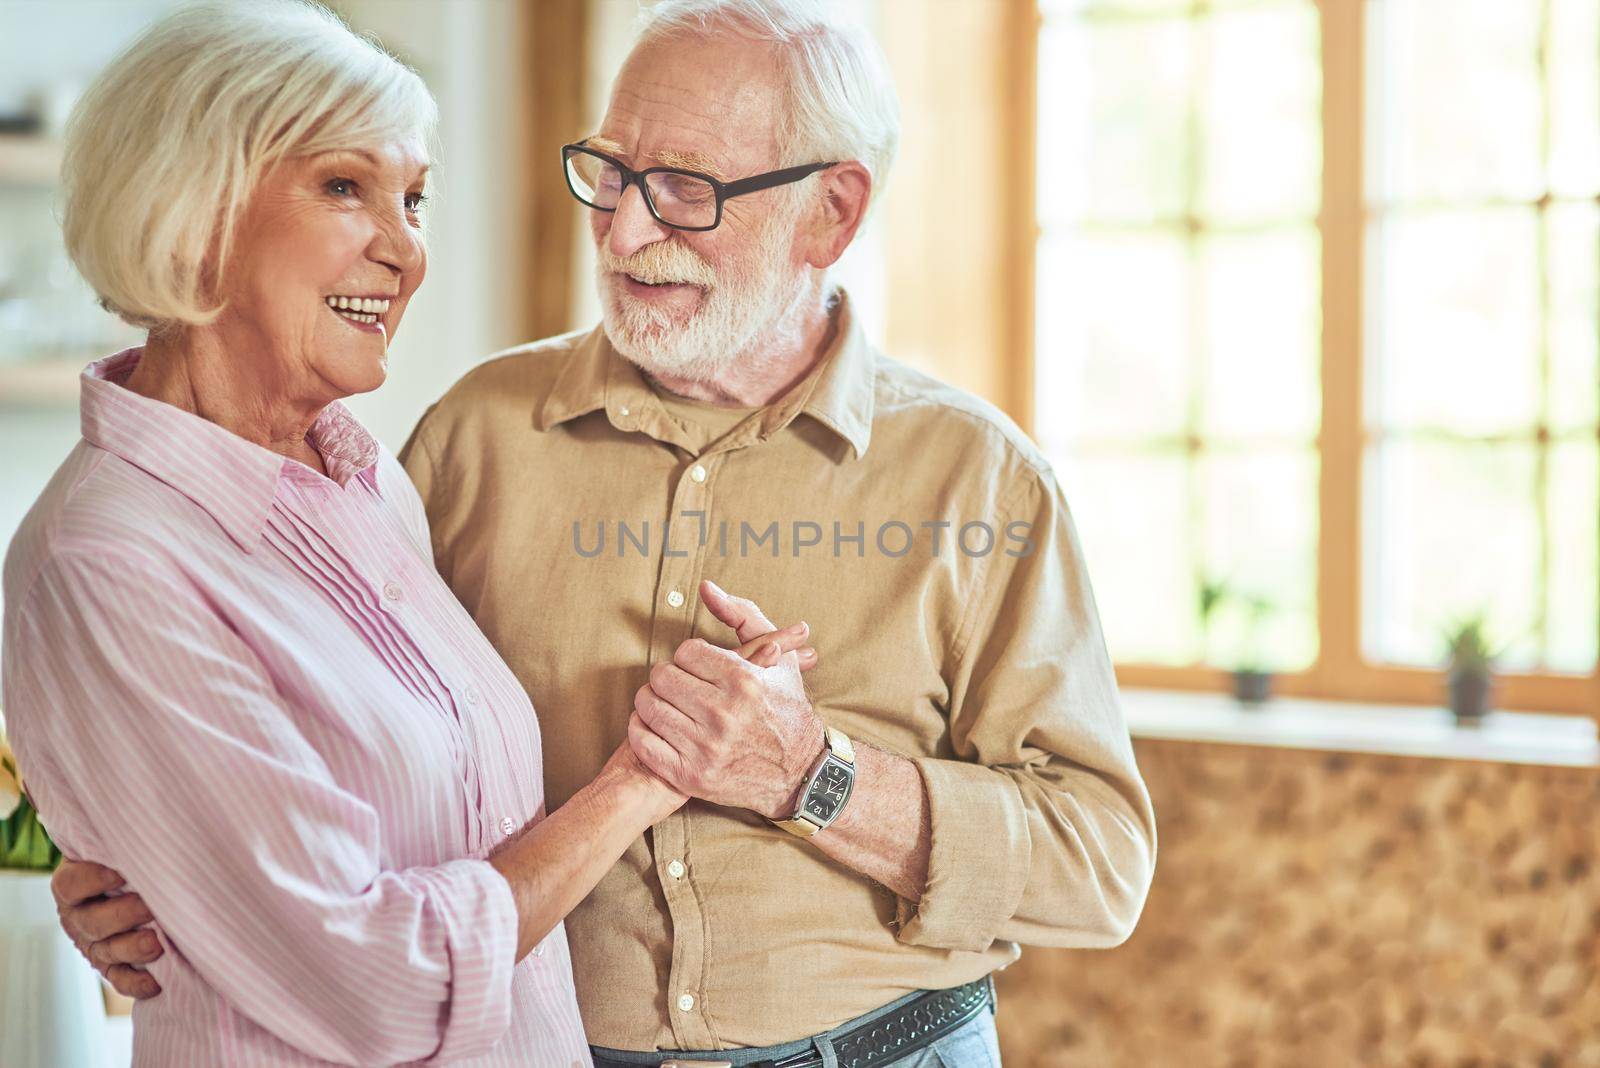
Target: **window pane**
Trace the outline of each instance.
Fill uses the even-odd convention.
[[[1207,238],[1201,245],[1205,353],[1202,434],[1221,439],[1291,438],[1309,441],[1315,437],[1320,420],[1320,267],[1318,238],[1314,229]]]
[[[1081,537],[1111,657],[1118,662],[1189,663],[1200,654],[1192,569],[1188,554],[1187,520],[1190,498],[1182,456],[1081,454],[1057,459],[1062,485]]]
[[[1548,401],[1551,426],[1559,430],[1595,427],[1600,421],[1600,273],[1600,209],[1591,205],[1557,205],[1549,211],[1547,226],[1550,272],[1550,371]]]
[[[1551,539],[1548,584],[1549,612],[1546,643],[1547,664],[1554,670],[1578,673],[1591,673],[1596,662],[1600,619],[1600,559],[1600,450],[1592,439],[1558,443],[1550,451],[1548,498]]]
[[[1142,19],[1125,21],[1069,22],[1047,25],[1040,38],[1038,207],[1046,224],[1085,218],[1132,220],[1172,219],[1183,211],[1188,170],[1187,113],[1192,28],[1187,19]]]
[[[1543,191],[1540,139],[1542,111],[1538,58],[1541,4],[1530,0],[1369,0],[1370,56],[1378,66],[1370,127],[1377,135],[1374,151],[1381,200],[1426,201],[1505,197],[1532,200]]]
[[[1047,238],[1041,241],[1037,285],[1037,430],[1047,449],[1085,438],[1127,438],[1179,432],[1184,425],[1189,394],[1186,265],[1183,243],[1173,236],[1154,234],[1099,238]]]
[[[1204,143],[1200,168],[1199,207],[1202,214],[1232,221],[1313,217],[1318,207],[1321,168],[1319,35],[1317,9],[1309,3],[1251,8],[1214,15],[1205,20],[1203,112]]]
[[[1550,140],[1550,179],[1552,191],[1559,196],[1590,197],[1600,191],[1600,5],[1593,0],[1551,0],[1550,62],[1549,67],[1551,133]]]
[[[1531,209],[1509,208],[1474,211],[1414,213],[1392,218],[1375,228],[1370,245],[1377,298],[1371,309],[1378,373],[1371,379],[1384,424],[1401,427],[1434,426],[1469,433],[1532,429],[1539,414],[1537,213]]]
[[[1209,557],[1248,562],[1240,577],[1293,602],[1273,621],[1259,654],[1281,670],[1302,667],[1315,660],[1315,549],[1319,347],[1320,60],[1317,6],[1309,0],[1124,0],[1046,0],[1040,55],[1039,212],[1043,233],[1037,265],[1036,428],[1063,474],[1089,552],[1112,655],[1120,661],[1191,664],[1205,656],[1196,605],[1199,562]],[[1249,649],[1242,625],[1213,644],[1212,654],[1238,662]],[[1186,451],[1199,433],[1203,460]]]
[[[1398,440],[1379,447],[1368,459],[1369,500],[1375,505],[1375,521],[1369,528],[1365,581],[1367,624],[1363,629],[1369,658],[1394,663],[1436,667],[1441,661],[1443,628],[1460,615],[1485,612],[1493,641],[1519,637],[1507,666],[1527,666],[1534,646],[1529,636],[1537,633],[1540,539],[1535,494],[1535,451],[1533,445],[1490,445]]]
[[[1276,450],[1268,452],[1211,453],[1200,462],[1206,575],[1224,580],[1232,591],[1265,599],[1272,607],[1271,614],[1255,621],[1236,604],[1224,604],[1208,635],[1207,661],[1221,667],[1262,666],[1278,671],[1304,669],[1315,660],[1318,645],[1316,612],[1317,462],[1311,451]]]

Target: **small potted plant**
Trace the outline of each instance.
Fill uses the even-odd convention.
[[[100,1064],[104,1051],[104,1003],[99,978],[60,928],[50,887],[51,874],[61,858],[29,798],[15,757],[0,732],[0,1066]]]
[[[1270,699],[1273,674],[1261,649],[1261,637],[1264,626],[1275,610],[1271,602],[1263,597],[1234,590],[1223,580],[1207,579],[1202,581],[1199,591],[1199,613],[1209,652],[1214,621],[1230,601],[1244,612],[1242,651],[1235,659],[1231,671],[1236,699],[1243,705],[1256,708]]]
[[[1491,650],[1485,635],[1485,622],[1481,613],[1461,618],[1444,631],[1447,659],[1447,682],[1450,708],[1459,726],[1478,727],[1490,710],[1494,682],[1493,669],[1498,653]]]

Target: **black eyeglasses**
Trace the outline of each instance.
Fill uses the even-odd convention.
[[[580,144],[567,144],[562,149],[564,169],[569,190],[581,203],[601,211],[615,212],[628,185],[638,186],[653,217],[666,226],[688,231],[709,231],[719,226],[725,200],[798,181],[816,172],[836,165],[832,162],[807,164],[726,182],[699,172],[667,167],[654,167],[636,171],[612,157]]]

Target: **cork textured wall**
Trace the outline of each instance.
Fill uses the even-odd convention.
[[[1008,1068],[1407,1066],[1411,1068],[1600,1067],[1600,779],[1597,771],[1166,741],[1140,741],[1135,746],[1156,807],[1160,840],[1157,875],[1140,926],[1124,946],[1107,951],[1025,949],[1022,960],[999,975],[1001,1043]]]

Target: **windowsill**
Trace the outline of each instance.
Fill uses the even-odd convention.
[[[1122,705],[1133,737],[1159,739],[1558,766],[1600,767],[1600,745],[1594,720],[1583,716],[1493,711],[1479,727],[1458,727],[1447,709],[1410,706],[1383,706],[1279,697],[1258,708],[1245,708],[1229,695],[1124,688]]]

